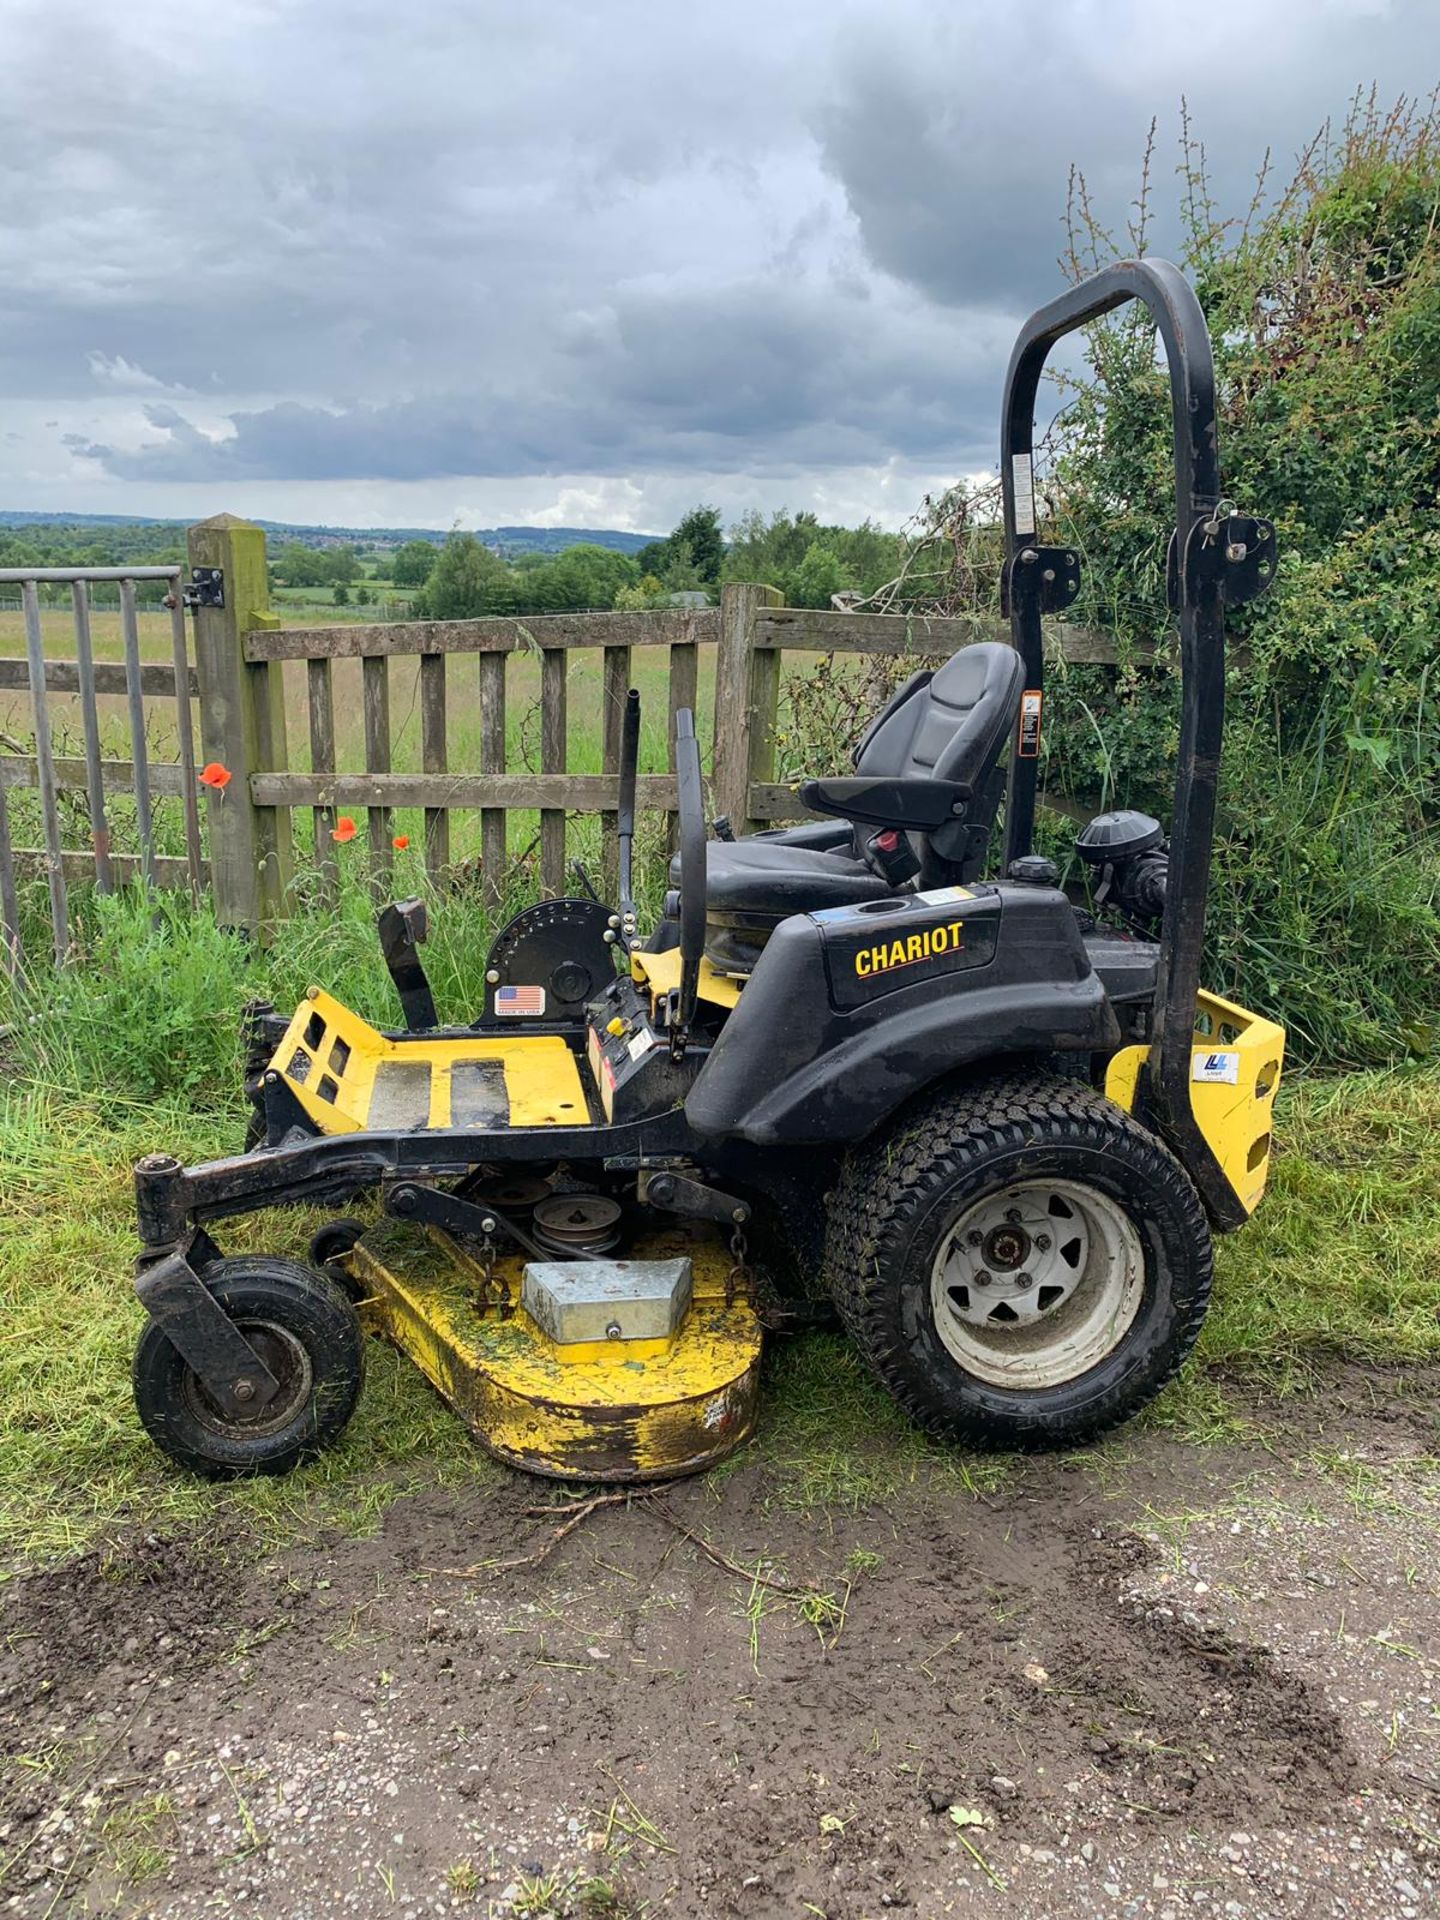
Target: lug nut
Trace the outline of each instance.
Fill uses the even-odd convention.
[[[1052,1244],[1051,1237],[1047,1234],[1041,1233],[1036,1235],[1034,1244],[1038,1250],[1044,1252],[1049,1250]]]
[[[232,1390],[234,1398],[238,1401],[245,1403],[253,1399],[255,1394],[255,1386],[249,1379],[240,1379],[233,1384]]]
[[[1009,1208],[1005,1214],[1005,1218],[1008,1223],[1017,1224],[1021,1221],[1022,1216],[1019,1208]]]
[[[992,1281],[992,1276],[989,1271],[982,1269],[975,1274],[975,1283],[980,1286],[989,1286]]]
[[[969,1245],[974,1246],[978,1246],[982,1244],[983,1236],[978,1229],[971,1229],[967,1234],[966,1238]]]
[[[1032,1284],[1032,1277],[1028,1272],[1022,1271],[1015,1275],[1015,1283],[1017,1287],[1022,1289],[1027,1288]]]

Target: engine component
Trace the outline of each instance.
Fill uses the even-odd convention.
[[[1123,809],[1096,815],[1082,830],[1075,843],[1076,852],[1096,874],[1094,901],[1097,910],[1111,904],[1149,932],[1163,915],[1168,877],[1168,846],[1160,822],[1136,810]]]

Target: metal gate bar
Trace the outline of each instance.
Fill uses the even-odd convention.
[[[89,587],[85,580],[76,580],[72,585],[77,669],[84,735],[87,787],[96,873],[97,888],[104,893],[112,892],[114,883],[110,854],[110,834],[106,810],[101,741],[90,625]]]
[[[69,954],[68,903],[63,867],[57,784],[47,694],[42,628],[37,583],[32,577],[22,583],[29,676],[37,762],[37,785],[40,797],[55,958],[62,965]]]
[[[192,899],[198,903],[203,885],[203,855],[199,810],[197,773],[190,691],[190,676],[184,604],[178,574],[167,597],[171,615],[172,655],[174,667],[178,744],[181,769],[187,862]]]
[[[134,790],[143,876],[148,887],[155,884],[153,825],[145,712],[141,678],[141,666],[137,613],[133,578],[125,577],[120,582],[121,621],[127,681],[127,694],[132,745]]]

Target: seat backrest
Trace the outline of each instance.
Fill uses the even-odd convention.
[[[990,832],[1004,787],[1006,771],[999,759],[1017,724],[1024,669],[1018,653],[1006,643],[986,642],[963,647],[934,673],[917,673],[903,684],[862,738],[856,756],[857,772],[888,777],[937,777],[970,785],[975,795],[959,834],[946,829],[946,845],[912,836],[922,862],[921,885],[976,877],[984,860]]]

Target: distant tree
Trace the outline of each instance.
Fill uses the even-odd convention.
[[[545,568],[537,569],[523,582],[522,595],[536,597],[535,610],[608,610],[614,606],[617,593],[636,579],[639,571],[634,561],[619,551],[581,542],[554,557]]]
[[[359,556],[355,546],[346,544],[330,549],[321,555],[326,564],[328,580],[336,584],[351,584],[361,577],[362,569]]]
[[[499,556],[481,543],[473,533],[456,530],[447,538],[428,581],[414,606],[423,617],[446,619],[470,618],[489,613],[513,611],[514,604],[514,577]]]
[[[362,584],[357,590],[356,601],[359,605],[370,605],[374,597],[371,588]]]
[[[701,583],[707,587],[718,583],[725,552],[724,538],[718,509],[700,505],[684,516],[670,537],[673,561],[683,558],[697,575]]]
[[[333,603],[338,606],[348,605],[350,598],[350,593],[347,585],[340,583],[333,588]]]
[[[828,552],[837,558],[843,576],[830,592],[850,587],[869,594],[896,576],[901,564],[902,542],[900,536],[884,532],[867,521],[856,529],[821,524],[813,513],[778,511],[767,520],[754,510],[732,528],[723,569],[724,579],[769,584],[779,589],[790,604],[824,604],[813,597],[835,571],[811,556],[813,551]],[[801,569],[809,567],[802,582]]]
[[[393,555],[390,576],[397,587],[423,588],[434,570],[441,550],[433,543],[425,540],[412,540],[401,545]]]
[[[833,549],[817,540],[812,542],[791,579],[787,597],[792,605],[804,607],[826,608],[831,604],[831,596],[849,586],[850,581],[842,559]]]
[[[272,571],[278,583],[288,587],[315,587],[332,583],[334,578],[328,567],[328,557],[320,551],[292,540],[281,547],[273,562]]]
[[[652,573],[644,573],[637,581],[620,587],[615,596],[614,609],[621,611],[643,611],[651,609],[667,601],[670,590],[659,576]]]

